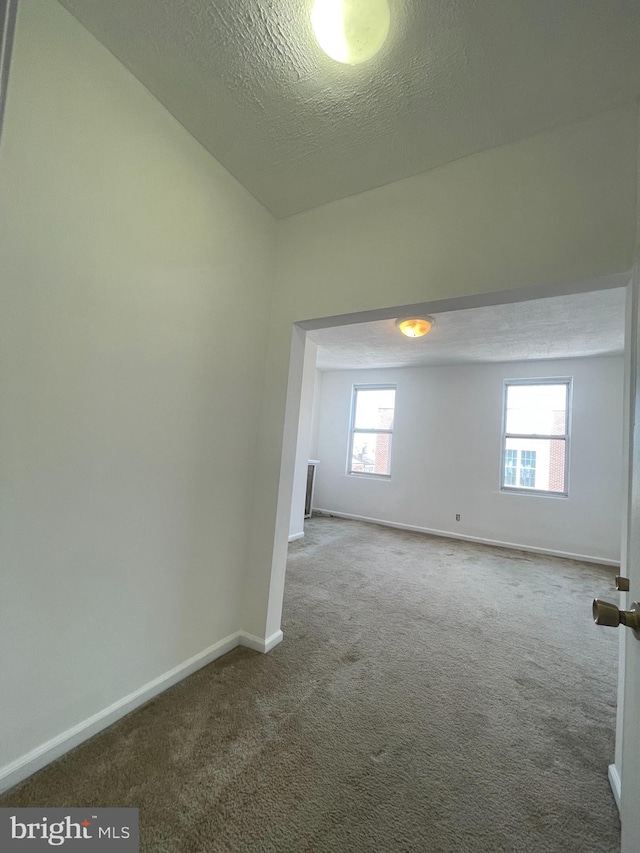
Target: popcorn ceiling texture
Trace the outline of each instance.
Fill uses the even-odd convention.
[[[250,192],[279,218],[425,171],[467,155],[601,112],[640,95],[640,5],[634,0],[482,0],[390,0],[392,23],[388,42],[373,60],[358,66],[342,66],[324,55],[314,40],[309,21],[310,0],[60,0]]]
[[[444,364],[503,362],[518,360],[556,359],[623,354],[624,346],[626,292],[624,286],[610,289],[493,306],[473,308],[434,314],[435,324],[427,336],[417,339],[407,339],[398,332],[393,319],[331,327],[308,332],[318,346],[317,367],[322,370],[404,367]]]

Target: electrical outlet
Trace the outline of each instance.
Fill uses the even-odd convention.
[[[459,522],[461,520],[461,516],[460,514],[456,514],[455,518],[457,519],[455,520]]]

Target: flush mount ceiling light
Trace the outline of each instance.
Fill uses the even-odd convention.
[[[379,51],[386,39],[389,30],[390,14],[387,0],[314,0],[311,15],[311,22],[315,36],[320,46],[327,55],[338,62],[352,65],[367,61]]]
[[[396,326],[405,336],[413,338],[421,337],[427,334],[435,323],[434,318],[427,316],[401,319],[396,320]]]

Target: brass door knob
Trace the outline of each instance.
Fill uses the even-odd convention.
[[[615,605],[611,603],[597,599],[594,599],[592,606],[593,617],[596,624],[612,627],[617,627],[623,625],[632,629],[636,638],[640,640],[640,603],[634,602],[631,606],[630,610],[621,610]]]
[[[615,578],[615,586],[618,591],[625,592],[629,592],[630,585],[629,578],[618,575]]]

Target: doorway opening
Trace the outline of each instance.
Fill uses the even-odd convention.
[[[504,380],[556,376],[574,370],[574,361],[585,367],[598,361],[600,388],[608,387],[614,373],[618,378],[618,425],[625,425],[625,309],[629,274],[562,287],[533,289],[415,306],[401,306],[363,314],[312,320],[296,324],[291,370],[299,379],[289,385],[288,410],[290,444],[284,451],[295,457],[294,473],[280,499],[291,500],[289,536],[304,543],[304,539],[292,533],[297,511],[295,483],[305,481],[309,458],[317,464],[318,482],[314,504],[316,511],[449,538],[453,542],[472,542],[526,549],[520,553],[557,555],[615,567],[624,556],[620,551],[624,467],[620,461],[628,452],[628,446],[618,449],[618,473],[610,471],[609,489],[617,478],[616,530],[614,534],[608,517],[609,543],[615,536],[615,547],[605,552],[574,544],[562,547],[560,538],[544,543],[552,525],[543,517],[557,515],[558,497],[509,495],[521,503],[495,513],[496,502],[506,499],[500,488],[501,430],[488,439],[494,442],[492,462],[482,453],[468,462],[480,440],[486,440],[485,427],[477,422],[478,442],[462,441],[464,430],[439,430],[458,448],[447,457],[432,448],[430,460],[395,460],[389,484],[349,469],[354,385],[391,383],[391,372],[403,371],[414,376],[404,400],[416,401],[415,389],[421,372],[440,372],[439,393],[423,396],[416,420],[428,429],[435,416],[429,405],[438,403],[435,414],[442,417],[442,401],[460,395],[466,405],[478,400],[463,396],[472,383],[470,374],[486,372],[503,395]],[[425,312],[436,318],[435,330],[457,330],[450,340],[441,335],[422,364],[414,362],[398,351],[395,339],[387,350],[381,343],[391,333],[396,317]],[[489,502],[471,499],[465,507],[453,505],[471,491],[472,481],[497,464]],[[481,513],[511,522],[511,535],[493,536],[473,524],[473,517]],[[584,485],[584,465],[569,459],[574,475],[566,499],[569,503]],[[398,391],[394,441],[399,442],[412,434],[400,410],[401,395]],[[395,477],[405,481],[406,506],[400,507],[396,495],[383,494]],[[341,393],[349,414],[338,430],[335,402]],[[434,504],[440,504],[447,523],[430,521]],[[524,541],[516,523],[518,517],[534,537]],[[330,388],[317,390],[318,365],[322,384],[331,373]],[[332,412],[333,429],[320,409],[329,406]],[[444,493],[441,484],[449,470],[450,489]],[[545,509],[531,508],[531,501],[545,501]],[[380,512],[385,500],[396,514]],[[424,493],[432,490],[432,502],[425,507]],[[339,485],[344,503],[333,503]],[[411,506],[422,517],[401,514]],[[590,526],[588,514],[575,528]],[[451,474],[455,467],[466,468],[463,476]],[[362,496],[373,485],[376,498]],[[589,618],[589,599],[584,601],[585,620]],[[583,389],[588,378],[584,370],[579,380]],[[448,418],[455,418],[456,406],[449,406]],[[477,406],[467,420],[479,420]],[[463,344],[472,354],[460,358]],[[600,489],[601,506],[607,502]],[[500,422],[500,410],[492,416]],[[522,501],[530,502],[523,513]],[[425,346],[434,343],[427,335]]]

